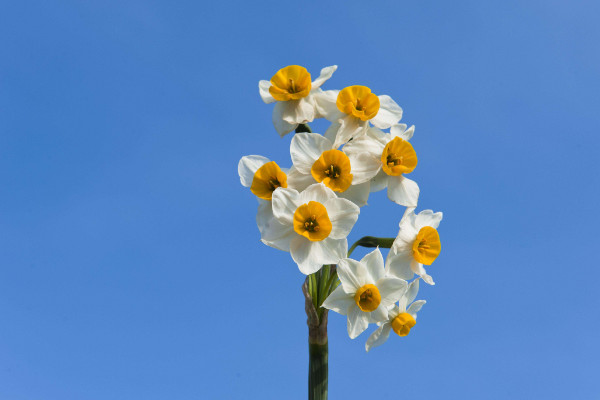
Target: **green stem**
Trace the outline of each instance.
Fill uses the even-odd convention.
[[[350,248],[348,252],[348,258],[350,256],[357,246],[359,246],[371,248],[376,247],[387,248],[391,248],[394,242],[394,238],[380,238],[369,236],[365,236],[353,244]]]
[[[319,343],[309,343],[309,400],[327,400],[328,390],[328,347],[327,338],[325,338],[325,343]]]

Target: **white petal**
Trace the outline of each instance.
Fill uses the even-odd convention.
[[[285,102],[279,102],[282,103],[288,103],[286,107],[283,108],[282,115],[282,119],[289,124],[298,124],[305,123],[313,121],[315,113],[315,106],[314,99],[310,96],[297,100],[292,100]]]
[[[371,138],[375,140],[380,143],[382,151],[385,146],[388,143],[393,139],[392,135],[390,133],[386,133],[379,129],[375,127],[370,126],[367,130],[367,135]]]
[[[310,185],[315,183],[315,181],[311,174],[304,174],[300,172],[294,167],[291,167],[287,175],[287,180],[288,188],[294,189],[301,193],[305,189]]]
[[[382,302],[374,311],[367,313],[368,315],[368,321],[371,323],[380,323],[388,320],[388,313],[387,306],[384,306]]]
[[[371,193],[380,191],[386,188],[388,183],[388,175],[382,170],[380,170],[370,182],[370,189]]]
[[[272,116],[272,121],[276,130],[279,134],[282,137],[294,130],[295,130],[298,124],[291,124],[283,120],[283,116],[286,109],[291,106],[288,101],[278,101],[275,105]]]
[[[273,192],[272,199],[273,214],[281,223],[292,226],[293,222],[293,216],[296,210],[301,203],[298,203],[299,194],[296,190],[288,188],[283,188],[279,187]]]
[[[379,95],[380,104],[380,108],[376,116],[371,119],[371,123],[376,127],[382,129],[386,129],[398,123],[402,117],[403,112],[401,107],[387,95]]]
[[[354,295],[359,288],[369,283],[373,284],[374,282],[370,280],[370,277],[365,266],[358,261],[348,258],[340,259],[337,269],[339,279],[343,288],[346,293]]]
[[[264,80],[260,80],[259,83],[259,92],[262,99],[266,104],[272,103],[276,101],[272,96],[269,91],[269,89],[272,85],[270,81]]]
[[[433,213],[433,210],[423,210],[416,216],[415,227],[418,231],[425,226],[428,226],[437,229],[441,220],[442,220],[443,214],[442,212]]]
[[[311,185],[302,192],[299,197],[298,201],[298,205],[307,203],[310,201],[315,201],[320,203],[324,205],[329,199],[338,198],[333,191],[321,183],[316,183]]]
[[[381,296],[381,306],[386,307],[386,308],[394,303],[399,300],[406,292],[408,286],[406,281],[396,277],[387,276],[377,281],[376,285],[380,292]]]
[[[303,133],[297,133],[292,139],[290,146],[290,153],[293,164],[301,173],[310,174],[312,166],[316,160],[320,157],[323,152],[332,149],[332,144],[329,140],[317,133],[301,132]]]
[[[334,66],[330,66],[323,68],[320,72],[320,76],[312,82],[311,86],[311,90],[314,90],[319,88],[323,83],[329,79],[330,79],[333,74],[337,69],[337,65],[332,65]]]
[[[349,200],[357,206],[360,207],[367,205],[368,198],[370,193],[370,182],[366,182],[359,184],[355,185],[351,185],[346,191],[342,192],[338,192],[339,197]]]
[[[409,128],[407,130],[407,125],[403,124],[398,124],[391,127],[390,131],[392,138],[397,137],[399,137],[404,140],[409,141],[413,136],[415,130],[415,126],[413,125]]]
[[[335,122],[332,122],[328,129],[325,131],[324,136],[325,137],[333,143],[335,142],[337,135],[338,131],[340,128],[341,124],[339,122],[333,121]]]
[[[356,185],[367,182],[374,178],[380,170],[382,165],[381,160],[366,152],[360,153],[352,153],[348,155],[351,166],[351,172],[353,176],[351,184]],[[347,150],[345,146],[343,150]]]
[[[418,278],[417,278],[409,284],[408,289],[404,297],[406,300],[406,304],[411,304],[409,303],[413,302],[417,295],[419,290],[419,283],[420,279]]]
[[[416,235],[418,231],[416,228],[416,215],[414,212],[415,208],[414,206],[412,207],[407,207],[399,224],[400,229],[405,229],[409,230],[414,231],[415,235]]]
[[[365,346],[366,351],[369,352],[373,348],[381,345],[386,342],[389,337],[391,330],[391,323],[385,323],[379,327],[376,331],[371,334],[366,343]]]
[[[410,266],[412,271],[423,279],[423,281],[430,285],[435,285],[435,284],[431,276],[427,274],[425,269],[422,264],[413,259],[411,262]]]
[[[347,325],[348,333],[351,339],[354,339],[367,329],[368,325],[368,316],[355,305],[349,309]]]
[[[303,236],[298,235],[290,242],[290,252],[293,259],[298,265],[301,272],[307,275],[317,272],[324,264],[336,264],[344,256],[344,252],[347,248],[347,243],[346,239],[338,240],[327,238],[321,241],[312,242]]]
[[[346,293],[340,284],[327,298],[322,305],[323,307],[334,311],[342,315],[347,315],[350,307],[355,304],[353,296]]]
[[[285,251],[289,251],[292,238],[296,236],[292,226],[287,224],[281,224],[274,216],[272,210],[272,205],[270,201],[262,201],[259,206],[256,218],[257,225],[261,234],[261,241],[268,246]]]
[[[417,205],[420,190],[417,183],[401,175],[399,176],[390,176],[388,180],[388,198],[398,204],[407,207],[413,207]]]
[[[251,187],[253,179],[256,172],[261,166],[270,161],[268,158],[262,156],[256,155],[249,155],[241,158],[238,164],[238,173],[240,177],[241,184],[246,187]]]
[[[414,276],[414,272],[411,268],[411,262],[414,261],[412,251],[407,251],[394,254],[391,250],[388,254],[386,262],[386,272],[390,275],[397,277],[401,279],[408,280]]]
[[[376,282],[385,276],[384,262],[382,254],[378,247],[376,249],[370,252],[362,258],[360,262],[366,267],[367,271],[371,278],[373,282]]]
[[[357,220],[360,212],[359,207],[347,199],[335,198],[331,198],[324,203],[327,213],[332,224],[332,229],[328,237],[335,239],[342,239],[347,237]]]
[[[403,226],[400,229],[397,236],[394,240],[392,245],[391,252],[395,254],[407,252],[412,252],[412,248],[413,244],[416,239],[417,233],[412,227]]]
[[[348,155],[361,154],[367,153],[376,159],[381,160],[381,156],[386,145],[380,142],[369,135],[364,135],[357,138],[346,144],[343,151]]]
[[[336,121],[344,116],[337,107],[336,102],[339,90],[332,90],[324,91],[320,90],[312,94],[315,102],[316,112],[316,118],[325,118],[330,121]]]
[[[368,122],[361,120],[351,115],[347,115],[347,116],[340,120],[340,127],[336,134],[336,138],[334,144],[334,148],[337,148],[346,143],[353,138],[357,138],[365,134],[368,127]]]
[[[426,301],[424,300],[418,300],[411,304],[407,311],[412,316],[416,319],[417,314],[420,310],[425,303],[426,305]]]

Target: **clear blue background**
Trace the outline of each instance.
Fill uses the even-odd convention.
[[[412,175],[421,185],[420,209],[443,210],[441,257],[429,269],[438,285],[423,288],[419,297],[428,301],[410,337],[392,337],[385,346],[366,354],[363,347],[368,334],[349,340],[343,316],[330,315],[330,398],[597,399],[600,364],[598,277],[598,249],[600,57],[597,1],[311,1],[303,2],[99,1],[3,1],[0,15],[0,399],[305,399],[307,376],[307,332],[300,288],[303,278],[287,254],[261,245],[255,224],[256,200],[239,182],[236,163],[244,154],[263,154],[289,167],[289,136],[281,140],[271,125],[272,106],[261,103],[256,84],[283,66],[300,63],[316,76],[323,66],[340,65],[325,89],[363,83],[379,94],[390,94],[405,110],[403,122],[417,125],[414,141],[420,165]],[[403,208],[388,202],[383,191],[372,196],[349,239],[366,235],[395,236]]]

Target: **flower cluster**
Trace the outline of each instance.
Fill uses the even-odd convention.
[[[275,103],[272,118],[275,129],[282,137],[295,130],[290,147],[291,166],[285,169],[262,155],[243,156],[238,165],[240,180],[259,200],[256,221],[264,244],[289,253],[303,275],[318,274],[324,265],[336,265],[337,279],[329,279],[325,288],[327,297],[317,305],[347,316],[348,333],[351,338],[357,337],[373,323],[379,326],[366,342],[366,350],[384,343],[392,330],[399,336],[406,336],[415,325],[417,313],[426,301],[415,301],[421,280],[433,286],[434,282],[423,266],[433,264],[441,249],[438,227],[443,213],[426,210],[415,214],[420,192],[418,184],[407,177],[418,165],[417,153],[410,142],[416,128],[401,124],[402,108],[389,96],[375,94],[366,86],[350,86],[340,90],[324,90],[320,87],[333,75],[338,66],[323,67],[318,78],[313,81],[310,73],[302,66],[292,65],[278,70],[269,81],[259,81],[259,93],[265,103]],[[390,200],[406,208],[397,237],[388,242],[374,238],[371,247],[378,247],[359,261],[349,258],[347,237],[358,219],[360,208],[366,205],[370,194],[385,189]],[[332,123],[323,135],[311,132],[307,124],[318,118],[324,118]],[[390,248],[385,262],[379,247]]]

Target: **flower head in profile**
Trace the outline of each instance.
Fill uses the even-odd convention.
[[[265,157],[256,155],[243,156],[238,163],[238,172],[241,184],[246,187],[250,187],[251,192],[260,199],[267,200],[271,200],[273,192],[279,187],[288,188],[288,176],[285,170],[283,170],[274,162]]]
[[[366,133],[370,123],[377,128],[386,129],[398,123],[402,117],[402,108],[388,96],[384,95],[377,96],[366,86],[355,85],[347,87],[340,91],[327,91],[319,93],[316,97],[318,107],[324,115],[332,124],[325,134],[334,144],[335,149],[346,143],[351,139],[361,137]]]
[[[386,271],[392,275],[396,276],[403,279],[411,279],[416,273],[427,283],[434,286],[434,282],[431,276],[427,274],[423,265],[431,265],[441,252],[441,244],[439,235],[437,229],[443,216],[441,212],[433,213],[432,209],[422,211],[418,214],[414,214],[414,208],[408,208],[399,224],[400,229],[386,260]]]
[[[379,327],[368,339],[365,346],[367,352],[373,348],[381,345],[386,342],[392,330],[400,337],[407,336],[412,328],[416,325],[417,313],[427,301],[419,300],[411,304],[416,297],[419,289],[419,277],[408,285],[408,289],[400,299],[398,304],[392,305],[388,310],[388,314],[387,319],[378,323]]]
[[[418,160],[415,150],[409,142],[414,132],[414,125],[409,128],[403,124],[397,124],[390,129],[390,134],[375,128],[369,128],[368,134],[353,140],[344,147],[345,152],[350,155],[361,155],[356,161],[356,168],[367,171],[366,175],[375,176],[371,181],[371,193],[388,187],[388,198],[398,204],[408,207],[416,207],[420,191],[416,182],[404,176],[410,173],[416,168]]]
[[[347,327],[350,338],[354,339],[366,329],[369,323],[384,321],[388,316],[388,308],[401,298],[407,289],[407,284],[404,280],[385,274],[383,257],[379,249],[377,248],[358,261],[348,258],[343,259],[338,263],[337,271],[341,284],[329,295],[323,304],[323,307],[347,316]]]
[[[303,132],[295,135],[292,139],[290,149],[291,156],[294,167],[294,173],[290,175],[289,180],[297,187],[302,187],[317,182],[321,182],[336,193],[340,197],[351,200],[360,207],[366,205],[370,190],[370,180],[378,172],[374,170],[357,169],[363,164],[359,161],[364,155],[354,153],[349,156],[342,150],[335,149],[331,141],[319,134]]]
[[[278,70],[269,81],[263,79],[259,83],[259,92],[263,101],[267,103],[277,102],[273,111],[272,119],[276,130],[282,137],[295,129],[299,124],[308,123],[321,116],[315,100],[315,94],[322,92],[321,85],[330,78],[337,68],[335,65],[323,68],[318,78],[311,82],[311,75],[303,66],[291,65]]]
[[[292,258],[298,265],[301,272],[307,275],[316,272],[325,264],[334,264],[347,255],[347,237],[358,218],[359,208],[349,200],[338,198],[333,191],[320,182],[310,186],[300,193],[294,189],[286,188],[279,188],[272,193],[272,213],[279,224],[265,228],[262,232],[262,239],[268,241],[275,247],[290,251]],[[257,221],[260,227],[262,222]]]

